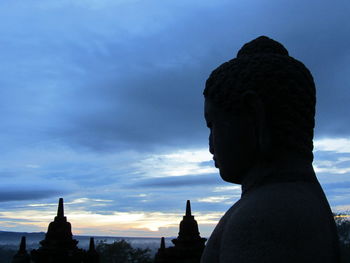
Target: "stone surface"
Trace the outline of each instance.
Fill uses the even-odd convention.
[[[172,240],[174,246],[167,248],[165,246],[164,238],[161,239],[161,244],[159,249],[155,257],[155,263],[199,263],[205,244],[206,239],[200,237],[200,235],[197,222],[194,217],[191,213],[191,205],[189,200],[187,200],[186,207],[186,211],[185,215],[180,223],[180,227],[179,234],[177,238]]]
[[[222,262],[239,263],[267,262],[272,263],[306,262],[331,263],[339,262],[338,238],[334,221],[328,202],[316,177],[312,166],[313,135],[315,108],[315,87],[311,73],[302,63],[289,56],[288,51],[279,43],[267,37],[262,36],[244,45],[235,58],[223,64],[213,71],[206,83],[205,94],[205,117],[210,130],[209,147],[221,176],[225,181],[242,185],[241,199],[234,204],[221,219],[208,241],[201,260],[202,263]]]

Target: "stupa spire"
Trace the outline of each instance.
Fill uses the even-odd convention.
[[[96,250],[95,247],[94,239],[92,236],[90,239],[89,248],[87,252],[86,251],[85,259],[84,263],[99,263],[99,255]]]
[[[190,200],[187,200],[186,207],[186,214],[184,215],[188,216],[192,216],[191,213],[191,207]]]
[[[64,209],[63,198],[59,198],[59,202],[58,206],[57,215],[58,218],[63,218],[64,216]]]
[[[165,249],[165,240],[163,236],[161,239],[161,242],[160,249],[163,250]]]
[[[89,251],[95,251],[95,246],[94,239],[92,236],[90,239],[89,247]]]
[[[24,253],[26,253],[26,237],[24,236],[22,236],[20,244],[19,252]]]

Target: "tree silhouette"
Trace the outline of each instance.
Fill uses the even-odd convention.
[[[340,213],[336,213],[335,212],[334,217],[336,224],[339,238],[339,242],[341,253],[341,261],[342,263],[346,263],[350,262],[350,223],[349,218],[347,215]]]
[[[111,244],[106,243],[106,241],[99,241],[97,244],[96,249],[100,256],[100,263],[151,263],[152,261],[150,254],[150,249],[139,249],[141,248],[134,249],[129,243],[124,240],[119,240],[121,241],[116,241]]]

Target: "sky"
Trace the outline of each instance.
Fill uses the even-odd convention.
[[[202,236],[208,237],[222,215],[240,196],[240,186],[221,181],[208,150],[208,134],[203,115],[203,91],[205,82],[212,70],[234,57],[243,44],[261,35],[266,35],[282,43],[293,57],[303,62],[313,74],[317,88],[317,107],[315,135],[314,167],[333,211],[346,213],[350,208],[350,118],[348,112],[350,97],[350,42],[350,1],[300,0],[197,0],[14,0],[0,2],[0,149],[0,231],[45,231],[55,215],[59,196],[65,198],[65,212],[73,227],[73,234],[148,237],[177,236],[179,223],[184,215],[186,200],[189,199]]]

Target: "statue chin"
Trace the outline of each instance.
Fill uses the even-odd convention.
[[[220,171],[220,175],[221,177],[224,181],[229,183],[240,184],[242,183],[242,179],[241,178],[237,176],[233,176],[233,174],[228,173],[221,170]]]

